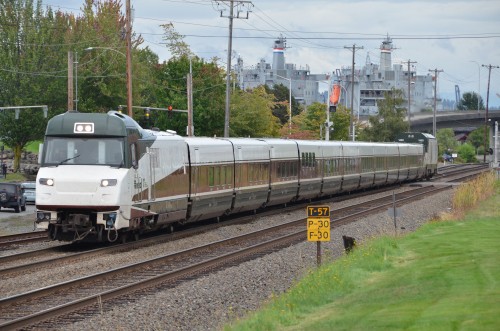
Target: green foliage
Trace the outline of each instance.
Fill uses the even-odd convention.
[[[463,162],[470,163],[475,163],[477,162],[476,155],[474,147],[471,144],[465,143],[458,147],[457,152],[459,157]]]
[[[267,94],[273,94],[275,98],[275,104],[273,108],[273,115],[279,119],[282,125],[286,125],[289,121],[290,117],[289,111],[290,89],[282,84],[275,84],[272,89],[268,85],[264,85]],[[299,104],[296,100],[292,94],[292,117],[297,116],[300,112]]]
[[[405,119],[407,109],[403,106],[405,103],[404,95],[402,91],[394,88],[390,91],[385,93],[385,98],[379,101],[378,104],[379,113],[377,115],[369,117],[369,126],[360,132],[359,136],[359,140],[367,141],[388,142],[392,142],[399,133],[408,131],[409,126]]]
[[[485,127],[481,127],[473,131],[469,134],[467,138],[467,142],[471,144],[476,149],[476,153],[480,152],[479,151],[479,148],[482,147],[481,149],[484,153],[484,139]],[[486,148],[489,148],[489,140],[487,136],[486,143]]]
[[[458,145],[458,143],[455,139],[454,133],[453,129],[449,128],[444,128],[446,129],[441,129],[437,131],[436,136],[436,138],[438,142],[438,152],[441,156],[444,152],[448,152],[455,151]]]
[[[325,126],[324,124],[326,120],[326,105],[318,102],[314,102],[313,104],[309,105],[304,113],[304,118],[301,126],[301,130],[312,131],[314,134],[313,139],[319,139],[324,138],[320,136],[320,131],[322,131],[324,137],[324,130]]]
[[[193,78],[193,122],[196,136],[223,136],[224,130],[225,90],[225,82],[223,70],[217,66],[216,61],[206,62],[196,56],[191,59]],[[189,72],[189,58],[185,56],[172,58],[167,62],[157,66],[153,76],[157,83],[151,98],[150,105],[154,107],[167,108],[170,104],[175,109],[187,110],[187,84],[186,77]],[[186,131],[187,123],[187,113],[177,113],[155,112],[152,117],[153,125],[162,129],[169,129],[174,130],[183,135]]]
[[[272,113],[274,95],[266,93],[264,87],[260,86],[250,91],[244,91],[238,90],[234,92],[231,98],[231,109],[230,132],[230,136],[239,137],[277,137],[279,134],[279,121]]]
[[[478,108],[478,98],[479,100],[479,109],[485,109],[484,106],[483,101],[481,96],[474,92],[467,92],[462,95],[462,97],[457,106],[458,111],[459,110],[477,110]]]
[[[176,58],[185,57],[190,57],[194,55],[190,49],[189,45],[184,41],[184,37],[176,31],[172,23],[167,23],[169,24],[165,24],[159,25],[164,29],[164,33],[163,40],[165,41],[168,48],[172,56]]]
[[[330,118],[333,123],[333,130],[331,134],[330,133],[331,140],[348,141],[349,139],[350,114],[350,109],[349,109],[342,105],[338,105],[335,113],[331,113]],[[359,132],[357,128],[357,132]]]

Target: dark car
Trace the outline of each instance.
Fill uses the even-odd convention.
[[[35,182],[25,182],[21,184],[22,190],[25,200],[26,204],[30,203],[35,204],[36,189],[36,185]]]
[[[13,208],[17,214],[21,211],[19,210],[26,211],[26,203],[25,198],[23,195],[22,187],[20,183],[0,183],[0,208]]]

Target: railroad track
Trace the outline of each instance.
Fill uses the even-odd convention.
[[[44,241],[48,241],[47,235],[45,231],[33,231],[33,232],[17,234],[4,236],[0,236],[0,247],[10,246],[29,243],[34,242]]]
[[[112,254],[129,251],[191,236],[213,230],[218,227],[246,223],[253,221],[255,217],[253,214],[249,216],[244,216],[218,223],[199,226],[170,234],[155,235],[138,241],[125,244],[101,247],[96,249],[87,249],[86,246],[68,244],[55,247],[36,250],[0,257],[0,277],[15,277],[18,275],[30,273],[46,267],[59,267],[80,261],[88,260],[106,254]],[[349,196],[338,196],[333,198],[320,200],[322,204],[347,200],[354,197],[358,198],[367,195],[384,192],[393,191],[394,187],[386,187],[373,191],[362,192]],[[465,180],[485,170],[485,168],[477,165],[464,172],[468,175],[463,175],[464,171],[452,172],[456,175],[450,181]],[[302,202],[283,208],[279,208],[280,213],[289,212],[304,208],[312,202]],[[257,215],[260,217],[268,216],[276,213],[276,208],[271,208]],[[419,186],[418,182],[410,185]]]
[[[159,257],[155,259],[54,285],[41,289],[5,298],[0,300],[0,309],[2,313],[0,319],[0,329],[6,330],[32,326],[46,328],[50,325],[36,323],[68,323],[99,312],[103,303],[113,299],[130,301],[132,292],[141,291],[149,291],[158,286],[171,287],[182,281],[232,264],[239,263],[305,240],[305,219],[301,218],[281,225],[188,250]],[[335,210],[334,216],[331,220],[333,228],[392,206],[394,196],[388,195],[381,198],[371,200],[362,204]],[[396,194],[396,204],[398,205],[448,189],[452,185],[441,185],[440,187],[426,186]],[[45,262],[53,267],[58,267],[52,262]],[[123,245],[112,249],[124,250]],[[61,319],[53,320],[58,316],[65,316]],[[77,314],[69,313],[80,310]],[[158,242],[157,236],[153,241]]]
[[[30,325],[37,325],[34,327],[46,328],[49,324],[37,324],[47,320],[51,323],[68,323],[99,312],[103,303],[116,298],[116,302],[133,300],[132,293],[139,291],[154,291],[157,286],[164,288],[171,287],[182,281],[195,277],[201,273],[207,273],[232,264],[239,263],[305,240],[306,236],[306,223],[304,217],[281,225],[176,253],[163,256],[147,261],[70,281],[0,300],[0,309],[2,313],[0,320],[0,329],[5,330],[21,328]],[[394,196],[388,195],[381,198],[371,200],[365,203],[336,210],[332,219],[332,227],[338,226],[392,206]],[[439,187],[427,186],[397,194],[396,201],[398,205],[450,188],[444,185]],[[64,319],[52,320],[54,317],[63,315]],[[70,314],[70,312],[80,310],[77,314]]]

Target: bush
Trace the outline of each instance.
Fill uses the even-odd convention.
[[[458,155],[464,162],[469,163],[476,163],[477,161],[475,150],[473,146],[467,143],[465,143],[458,147],[458,152],[457,150]]]

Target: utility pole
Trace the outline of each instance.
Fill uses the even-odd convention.
[[[73,57],[73,53],[70,51],[68,51],[68,72],[67,91],[68,95],[67,96],[67,110],[72,112],[73,108],[73,98],[74,100],[73,93],[73,64],[74,62]]]
[[[411,132],[411,91],[410,86],[411,88],[411,75],[410,66],[411,64],[415,64],[418,62],[414,61],[410,61],[410,58],[407,62],[408,68],[408,118],[409,128],[409,132]]]
[[[488,68],[489,72],[488,76],[487,95],[486,103],[485,120],[484,139],[483,143],[484,145],[484,149],[483,162],[486,163],[487,142],[488,126],[488,118],[489,100],[490,80],[491,74],[491,70],[499,67],[500,66],[486,65],[483,64],[482,67],[484,67]]]
[[[352,49],[352,60],[351,81],[351,103],[350,124],[350,128],[349,126],[350,135],[352,135],[352,141],[355,141],[354,129],[353,116],[354,104],[353,106],[354,98],[354,76],[355,56],[355,51],[358,49],[363,49],[362,45],[359,47],[354,44],[353,43],[352,47],[348,46],[344,46],[344,48],[348,49]]]
[[[235,2],[237,7],[249,6],[253,6],[252,1],[240,0],[217,0],[215,4],[223,3],[229,6],[229,16],[224,16],[223,13],[224,10],[220,10],[220,16],[229,18],[229,33],[228,44],[227,63],[226,86],[225,114],[224,131],[224,137],[229,137],[230,106],[230,91],[231,67],[232,45],[232,41],[233,19],[235,18],[248,19],[249,9],[246,10],[246,17],[240,17],[241,10],[238,7],[236,10],[236,15],[234,15]]]
[[[434,100],[433,119],[433,134],[435,138],[436,136],[436,108],[437,90],[438,74],[441,72],[443,72],[443,70],[433,69],[435,70],[429,70],[430,72],[434,72]]]
[[[132,69],[131,38],[131,13],[130,0],[126,0],[126,64],[127,94],[127,111],[129,116],[133,118],[132,99]]]
[[[193,114],[193,104],[192,73],[192,62],[191,57],[189,58],[190,64],[190,69],[187,78],[187,97],[188,115],[188,119],[187,136],[191,137],[192,135],[193,137],[193,120],[192,122]]]

